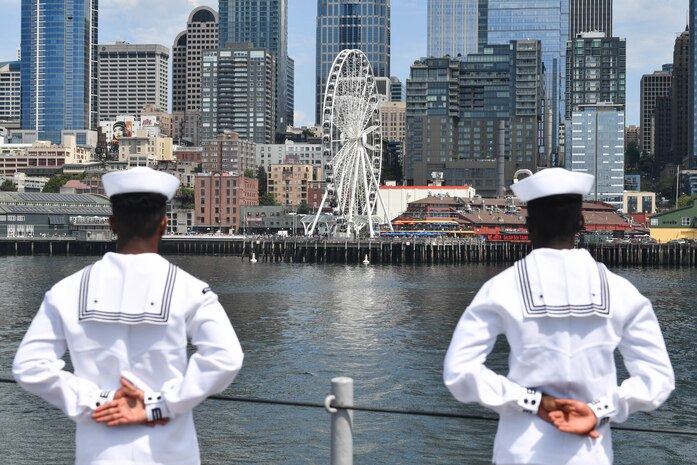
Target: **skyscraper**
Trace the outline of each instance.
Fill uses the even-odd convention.
[[[580,106],[599,103],[611,103],[624,106],[625,102],[626,68],[626,40],[615,37],[605,37],[605,33],[597,32],[578,34],[576,38],[567,42],[566,49],[566,120],[571,119],[571,112],[578,110]]]
[[[662,97],[669,97],[671,93],[671,89],[672,75],[670,71],[655,71],[651,74],[642,75],[640,87],[640,125],[641,136],[639,142],[639,146],[645,151],[653,155],[656,155],[655,143],[656,137],[655,112],[657,105],[658,99]]]
[[[613,4],[613,0],[570,0],[570,16],[569,39],[575,38],[578,33],[585,32],[604,32],[607,37],[612,37]]]
[[[267,49],[254,47],[250,44],[228,43],[225,48],[204,51],[201,87],[202,96],[201,113],[201,140],[207,143],[221,132],[232,131],[238,134],[241,139],[262,144],[271,144],[274,140],[276,124],[275,111],[275,75],[276,69],[273,56]]]
[[[479,5],[482,0],[428,0],[428,57],[442,57],[447,55],[454,57],[478,52],[479,44]]]
[[[426,58],[413,63],[407,85],[406,120],[405,178],[410,185],[425,185],[434,172],[442,173],[446,185],[471,185],[484,196],[496,196],[513,178],[514,172],[519,169],[537,170],[543,139],[543,123],[544,79],[540,40],[519,40],[506,45],[493,45],[485,47],[480,53],[470,54],[460,59],[450,58]]]
[[[689,162],[688,167],[691,169],[697,169],[697,130],[695,130],[695,115],[697,111],[697,34],[691,34],[689,40],[689,53],[691,65],[689,71],[689,96],[688,103],[690,108],[688,125],[690,132],[689,137],[690,145]],[[697,26],[697,1],[689,0],[689,30],[694,31]]]
[[[692,109],[689,103],[690,51],[689,47],[691,32],[687,29],[676,38],[674,49],[671,91],[672,106],[671,104],[672,156],[675,163],[682,164],[689,161],[690,143],[692,131],[689,125]],[[688,162],[683,167],[689,166]]]
[[[182,126],[177,125],[173,130],[173,138],[177,140],[183,138],[194,145],[200,142],[198,133],[200,128],[201,89],[202,57],[203,51],[218,48],[218,13],[210,7],[202,6],[194,9],[190,14],[187,21],[187,29],[176,36],[172,49],[172,111],[174,120],[181,122]]]
[[[295,87],[295,61],[290,57],[288,57],[287,78],[287,93],[286,97],[287,101],[286,109],[287,113],[286,120],[286,124],[289,126],[294,126],[295,123],[294,118]]]
[[[327,77],[334,60],[340,51],[346,49],[360,49],[367,57],[372,67],[375,77],[390,77],[390,0],[353,0],[349,2],[342,0],[317,0],[316,52],[316,122],[320,121],[321,110]]]
[[[582,105],[572,112],[571,123],[573,137],[574,141],[570,148],[570,162],[567,167],[573,171],[585,172],[596,176],[590,193],[583,198],[609,203],[617,208],[621,208],[623,203],[624,179],[624,141],[625,115],[623,105],[599,103],[600,104]]]
[[[537,0],[533,2],[529,0],[490,0],[480,3],[480,18],[487,23],[486,39],[489,44],[508,44],[510,40],[522,40],[527,39],[540,40],[542,44],[542,57],[545,69],[547,100],[551,102],[552,110],[553,147],[551,152],[556,152],[558,126],[565,114],[565,81],[566,43],[569,33],[569,0]],[[484,34],[480,32],[480,44]]]
[[[21,40],[22,58],[20,63],[22,100],[21,111],[22,129],[37,131],[40,139],[60,143],[62,129],[74,130],[93,129],[97,127],[97,81],[98,77],[97,38],[98,11],[97,0],[23,0],[21,8]]]
[[[12,127],[17,128],[20,121],[21,96],[20,77],[20,61],[11,61],[9,62],[0,62],[0,127],[9,125],[13,125]]]
[[[276,77],[276,133],[285,133],[286,129],[288,111],[288,4],[287,0],[219,0],[220,18],[220,27],[219,44],[222,49],[228,42],[243,43],[251,43],[254,47],[268,49],[274,56],[277,68]]]
[[[160,108],[166,109],[168,105],[169,95],[168,89],[169,51],[166,47],[159,45],[130,44],[125,41],[99,45],[99,96],[98,100],[99,120],[114,120],[119,115],[133,115],[140,116],[143,106],[148,103],[154,103]]]

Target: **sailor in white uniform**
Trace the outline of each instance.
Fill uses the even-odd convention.
[[[192,410],[208,396],[225,390],[239,373],[243,359],[241,347],[227,315],[208,285],[172,264],[157,254],[160,239],[166,229],[165,202],[172,198],[180,182],[175,177],[146,168],[135,168],[127,171],[106,174],[103,178],[104,187],[112,202],[113,212],[109,222],[118,236],[116,253],[108,253],[99,261],[60,281],[48,291],[15,356],[12,373],[19,384],[61,410],[76,423],[76,464],[117,465],[144,464],[191,465],[201,463]],[[69,350],[74,372],[65,371],[62,358]],[[187,354],[188,340],[197,348],[190,358]]]
[[[476,402],[497,412],[500,417],[494,445],[493,462],[499,465],[510,464],[561,465],[565,464],[608,465],[613,463],[612,441],[608,421],[623,422],[632,412],[653,410],[664,402],[674,388],[674,376],[661,331],[650,302],[630,283],[596,262],[586,250],[574,248],[574,236],[584,225],[581,211],[582,195],[589,192],[594,179],[591,175],[555,168],[542,171],[512,186],[513,192],[528,205],[527,223],[533,247],[530,254],[484,284],[462,316],[456,328],[444,362],[444,382],[455,398],[462,402]],[[510,347],[509,370],[506,375],[497,374],[484,364],[500,334],[505,335]],[[618,384],[613,352],[618,348],[630,376]]]

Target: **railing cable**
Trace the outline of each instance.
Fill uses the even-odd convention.
[[[332,407],[341,410],[346,410],[375,413],[421,416],[496,422],[499,417],[492,416],[468,414],[445,412],[440,412],[416,410],[393,408],[383,408],[356,406],[349,408],[338,407],[332,404]],[[263,404],[296,407],[325,409],[325,405],[321,403],[298,401],[231,396],[213,395],[208,398],[212,400],[234,402]],[[613,424],[611,426],[612,430],[622,431],[655,433],[677,435],[697,436],[697,431],[639,427]],[[0,378],[0,383],[17,384],[14,379]]]

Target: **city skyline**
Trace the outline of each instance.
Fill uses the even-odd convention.
[[[627,38],[627,125],[640,123],[640,76],[661,69],[662,64],[671,62],[675,37],[685,29],[689,0],[671,0],[659,3],[648,0],[614,0],[614,35]],[[158,44],[170,47],[192,9],[203,4],[218,9],[218,0],[102,0],[99,7],[99,44],[122,40],[135,44]],[[314,120],[314,81],[301,76],[314,76],[315,65],[316,0],[289,0],[289,36],[288,55],[295,60],[295,126],[313,125]],[[392,20],[391,73],[405,83],[412,62],[427,55],[427,2],[423,0],[391,0]],[[0,28],[0,62],[16,59],[20,41],[20,0],[0,0],[0,8],[3,12],[2,28]],[[131,17],[128,16],[128,11],[138,12]]]

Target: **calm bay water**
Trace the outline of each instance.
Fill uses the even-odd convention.
[[[354,377],[356,405],[493,415],[477,406],[457,404],[441,383],[442,360],[457,320],[482,283],[503,268],[480,265],[448,266],[375,266],[311,265],[243,262],[237,257],[168,257],[178,265],[205,280],[218,293],[245,350],[245,364],[235,383],[226,391],[227,395],[320,403],[329,392],[331,377],[346,376]],[[325,410],[207,400],[195,412],[204,464],[321,464],[329,462],[329,416]],[[355,412],[354,417],[355,464],[489,464],[496,423],[488,422]],[[677,377],[677,391],[659,411],[632,416],[627,425],[697,431],[697,360],[693,353],[697,314],[697,269],[616,269],[653,301],[665,335]],[[7,464],[65,464],[73,462],[73,424],[60,413],[11,384],[0,384],[0,462]],[[0,378],[11,378],[10,366],[15,351],[46,290],[57,280],[93,261],[95,257],[3,257],[0,272]],[[687,436],[615,431],[615,464],[676,464],[697,463],[697,441]],[[500,341],[489,364],[504,372],[506,345]]]

